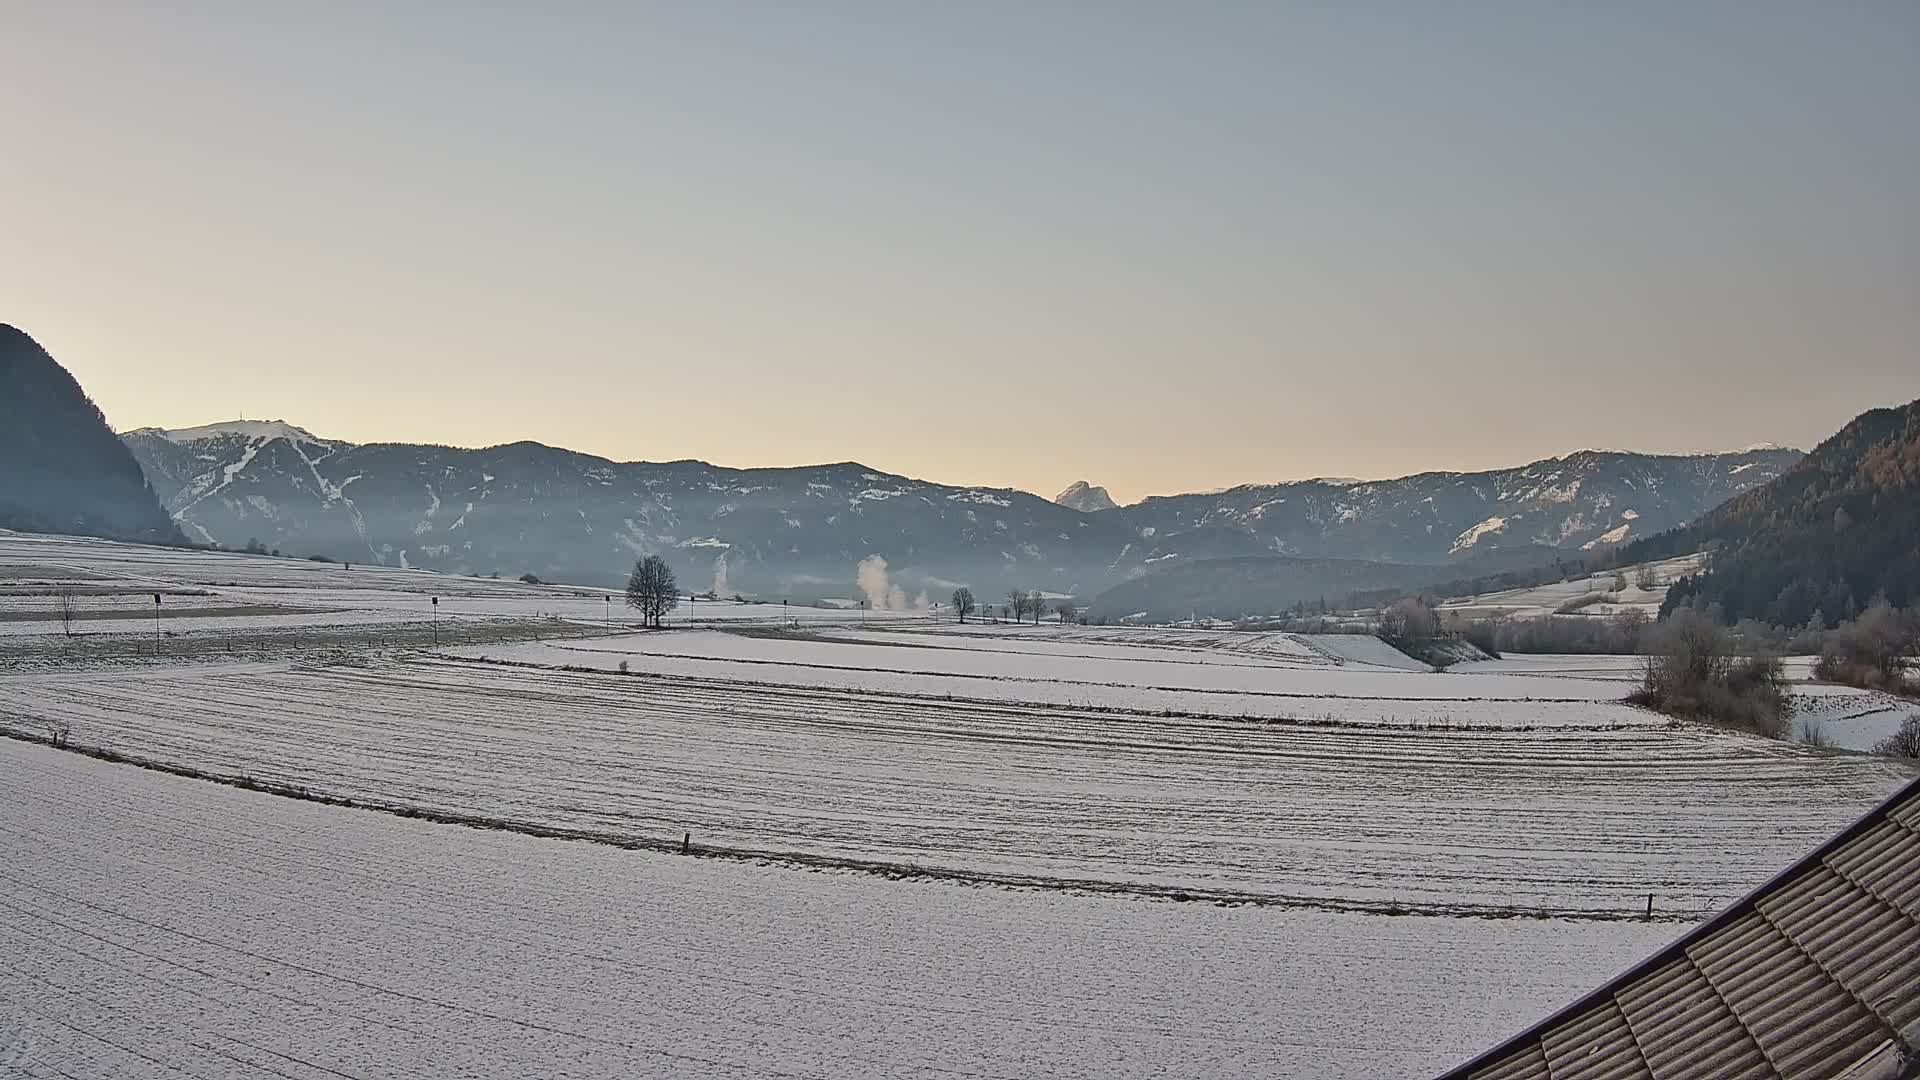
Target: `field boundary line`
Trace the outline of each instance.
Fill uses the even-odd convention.
[[[559,827],[380,800],[345,798],[299,784],[214,772],[130,754],[103,747],[73,744],[55,745],[49,737],[0,724],[0,737],[110,763],[300,801],[435,823],[549,839],[582,842],[657,854],[789,867],[800,870],[854,873],[894,880],[944,882],[966,886],[1115,897],[1137,900],[1206,903],[1221,906],[1250,906],[1388,916],[1556,920],[1591,922],[1697,922],[1711,912],[1664,908],[1652,921],[1635,909],[1514,907],[1480,904],[1445,904],[1283,894],[1085,878],[1062,878],[935,866],[812,853],[684,843],[681,837],[652,838]]]

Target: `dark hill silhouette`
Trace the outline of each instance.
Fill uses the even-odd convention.
[[[136,461],[74,378],[29,335],[10,325],[0,324],[0,528],[37,532],[76,534],[148,542],[183,542],[183,537],[152,491]]]

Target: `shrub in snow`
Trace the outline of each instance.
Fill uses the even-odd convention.
[[[1876,745],[1875,752],[1883,755],[1910,758],[1920,758],[1920,712],[1906,718],[1901,727],[1893,734]]]
[[[1626,700],[1677,717],[1708,721],[1775,738],[1785,737],[1790,728],[1792,701],[1780,659],[1770,656],[1734,657],[1729,632],[1703,613],[1684,608],[1656,630],[1653,651],[1647,660],[1640,687]]]

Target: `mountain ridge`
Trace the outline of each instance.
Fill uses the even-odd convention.
[[[1562,503],[1495,491],[1482,473],[1440,473],[1355,485],[1325,481],[1243,486],[1215,496],[1160,496],[1141,504],[1082,512],[1013,488],[941,485],[855,462],[737,469],[696,460],[625,462],[527,440],[484,448],[332,441],[286,421],[236,421],[183,429],[141,428],[122,437],[182,527],[204,541],[238,548],[252,539],[284,550],[466,573],[534,573],[546,579],[615,585],[638,554],[664,554],[690,581],[723,580],[730,588],[787,595],[846,592],[861,558],[885,557],[911,589],[1038,587],[1086,595],[1165,566],[1221,556],[1286,555],[1443,564],[1505,546],[1537,547],[1543,530],[1563,546],[1618,542],[1642,515],[1657,524],[1697,515],[1702,491],[1736,490],[1745,483],[1678,483],[1680,473],[1771,477],[1792,452],[1754,459],[1723,455],[1638,458],[1645,474],[1686,490],[1623,519],[1596,516],[1618,500],[1597,480],[1598,500],[1579,491],[1592,477],[1570,475]],[[1234,505],[1252,497],[1325,506],[1282,531],[1272,528],[1286,513]],[[1464,497],[1438,488],[1464,479],[1487,489]],[[1583,452],[1504,472],[1558,468]],[[1380,497],[1413,484],[1405,499]]]
[[[1436,547],[1446,558],[1490,547],[1528,545],[1595,550],[1682,524],[1725,499],[1776,476],[1801,456],[1792,450],[1663,455],[1583,450],[1507,468],[1477,472],[1433,471],[1393,479],[1352,484],[1322,480],[1242,485],[1215,494],[1156,496],[1106,514],[1121,514],[1146,536],[1164,543],[1179,535],[1190,536],[1213,557],[1268,555],[1371,559],[1390,562],[1429,562]],[[1369,523],[1385,518],[1398,527],[1370,528]]]
[[[1807,451],[1771,442],[1760,442],[1739,449],[1696,451],[1639,451],[1610,447],[1579,448],[1519,465],[1488,469],[1435,469],[1373,479],[1321,476],[1290,480],[1257,481],[1185,492],[1147,495],[1130,504],[1112,500],[1107,488],[1078,479],[1049,501],[1065,506],[1060,500],[1083,491],[1107,495],[1113,509],[1127,510],[1147,503],[1307,485],[1347,488],[1414,481],[1478,476],[1571,461],[1584,457],[1614,457],[1683,461],[1777,454],[1798,457]],[[316,435],[306,428],[281,419],[255,421],[242,419],[181,428],[148,425],[118,433],[122,439],[136,435],[170,437],[176,441],[190,440],[229,429],[237,431],[243,426],[280,427],[314,442],[358,447],[413,446],[476,452],[524,446],[564,452],[618,465],[667,465],[694,464],[721,470],[752,472],[855,467],[889,476],[912,477],[853,459],[782,465],[723,465],[700,458],[619,458],[573,449],[535,439],[521,439],[478,446],[386,440],[355,442]],[[1040,497],[1036,492],[1008,485],[940,485],[1012,492]]]
[[[690,460],[627,463],[529,441],[478,449],[405,444],[354,444],[315,437],[231,429],[185,440],[158,428],[128,433],[125,439],[181,523],[206,541],[235,547],[249,540],[297,552],[462,572],[533,572],[546,579],[615,584],[639,554],[663,554],[689,582],[723,581],[733,588],[796,594],[852,582],[858,561],[874,553],[891,559],[916,587],[952,587],[942,568],[960,568],[970,579],[1009,562],[1034,581],[1072,584],[1071,569],[1053,566],[1047,557],[1053,538],[1098,527],[1071,511],[1012,489],[943,487],[855,463],[739,469]]]

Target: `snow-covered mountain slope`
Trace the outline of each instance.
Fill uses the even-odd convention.
[[[402,444],[356,445],[320,438],[284,422],[248,422],[174,431],[144,429],[124,436],[168,507],[193,538],[238,548],[254,538],[273,549],[464,573],[534,574],[552,580],[618,584],[640,554],[662,554],[674,564],[685,587],[723,591],[847,594],[863,557],[880,554],[908,596],[924,588],[938,601],[958,583],[993,589],[1016,585],[1067,590],[1091,587],[1126,539],[1122,528],[1018,491],[945,486],[879,472],[857,464],[738,470],[698,462],[622,463],[527,442],[477,450]]]
[[[1767,449],[1707,455],[1652,455],[1588,450],[1511,469],[1474,473],[1429,473],[1391,480],[1357,483],[1317,480],[1237,487],[1217,494],[1157,497],[1095,516],[1121,520],[1152,552],[1143,557],[1281,555],[1433,563],[1484,554],[1491,549],[1538,546],[1589,550],[1635,539],[1686,523],[1733,495],[1768,482],[1800,458],[1798,450]]]
[[[1797,455],[1790,451],[1684,457],[1588,453],[1489,474],[1434,474],[1356,485],[1321,480],[1152,499],[1139,505],[1085,512],[1014,490],[939,485],[848,463],[793,468],[729,469],[694,461],[623,463],[528,442],[478,449],[399,444],[358,445],[322,438],[283,421],[244,421],[171,431],[143,428],[124,437],[159,495],[190,537],[235,548],[255,539],[270,548],[461,573],[533,573],[550,580],[617,584],[639,554],[664,554],[691,588],[800,595],[851,595],[860,559],[879,554],[909,597],[924,588],[935,601],[964,583],[985,599],[1013,586],[1089,595],[1133,576],[1200,559],[1276,553],[1431,564],[1482,561],[1490,554],[1610,543],[1689,520],[1733,492],[1769,479]]]
[[[314,444],[321,441],[303,429],[281,420],[248,420],[242,419],[189,428],[169,430],[154,428],[140,429],[139,434],[158,436],[177,443],[189,443],[229,436],[266,441],[275,438],[285,438]]]

